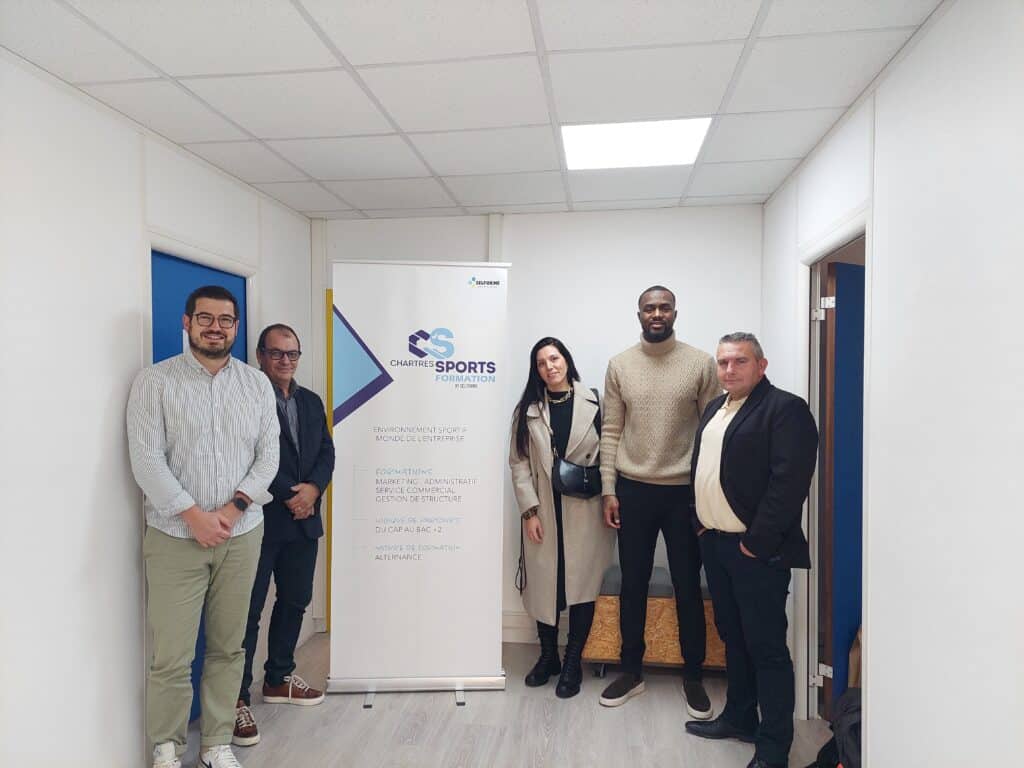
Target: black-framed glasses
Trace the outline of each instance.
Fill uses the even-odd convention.
[[[280,361],[283,357],[287,357],[290,362],[297,362],[301,355],[301,350],[289,350],[287,351],[274,348],[263,348],[262,351],[271,359],[275,361]]]
[[[226,330],[232,328],[237,322],[239,318],[229,315],[221,315],[216,317],[212,314],[204,312],[199,312],[192,315],[201,327],[211,327],[216,318],[218,326],[222,329]]]

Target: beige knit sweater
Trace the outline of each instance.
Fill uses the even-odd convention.
[[[603,495],[614,495],[617,474],[642,482],[661,485],[685,485],[690,483],[690,467],[692,446],[700,417],[709,402],[721,393],[714,359],[706,353],[673,338],[653,344],[644,340],[611,359],[606,374],[600,457]]]

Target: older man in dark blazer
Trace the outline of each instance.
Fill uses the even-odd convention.
[[[688,733],[711,739],[732,738],[755,743],[755,754],[747,768],[774,768],[787,765],[792,740],[795,696],[793,667],[786,641],[787,620],[785,609],[792,568],[810,568],[809,548],[801,528],[802,507],[808,492],[817,457],[818,434],[805,400],[772,386],[764,374],[768,363],[754,334],[734,333],[721,338],[717,352],[717,374],[725,394],[711,402],[702,416],[692,456],[692,475],[695,494],[691,515],[698,539],[715,612],[716,626],[725,644],[728,686],[726,706],[718,719],[685,723]]]
[[[311,600],[318,541],[324,531],[320,510],[322,495],[331,479],[335,461],[334,445],[327,424],[324,406],[319,396],[293,381],[301,351],[299,339],[292,328],[278,323],[265,328],[259,338],[257,352],[260,367],[274,386],[280,430],[280,462],[278,472],[269,489],[274,501],[264,506],[264,534],[261,554],[253,587],[244,642],[245,664],[237,708],[233,743],[245,747],[259,742],[260,736],[249,706],[253,662],[260,621],[272,573],[276,588],[276,599],[270,622],[262,699],[267,703],[314,705],[323,702],[323,693],[312,688],[295,673],[294,653],[305,610]]]

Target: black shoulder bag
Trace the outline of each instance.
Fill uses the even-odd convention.
[[[582,466],[571,462],[559,456],[555,444],[553,431],[548,427],[551,438],[551,446],[553,457],[552,474],[552,485],[554,490],[560,494],[578,498],[588,499],[600,493],[601,485],[599,463],[592,466]],[[595,415],[594,426],[600,438],[600,405],[598,401],[598,411]],[[598,398],[597,389],[591,389],[594,394]]]

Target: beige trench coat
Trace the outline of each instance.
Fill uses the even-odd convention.
[[[558,544],[551,471],[553,460],[547,403],[534,403],[528,407],[529,457],[519,457],[515,444],[515,419],[513,425],[509,461],[515,494],[521,512],[538,505],[544,540],[539,545],[526,538],[524,544],[527,585],[522,595],[525,609],[536,620],[553,626],[556,618]],[[562,496],[566,599],[569,605],[595,600],[599,592],[604,572],[610,563],[615,539],[614,530],[604,526],[600,494],[588,499]],[[598,406],[593,392],[577,381],[574,387],[572,424],[565,459],[580,465],[589,466],[598,464],[599,437],[593,425]]]

